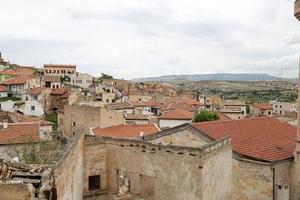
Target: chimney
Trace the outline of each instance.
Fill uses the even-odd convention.
[[[144,132],[142,130],[140,133],[140,139],[143,140],[144,140]]]
[[[8,120],[3,120],[3,129],[7,129],[8,127]]]
[[[298,108],[296,109],[298,109],[297,116],[297,138],[296,145],[295,156],[294,154],[295,158],[296,161],[300,161],[300,56],[299,59],[299,68],[298,85],[298,95],[297,104]]]

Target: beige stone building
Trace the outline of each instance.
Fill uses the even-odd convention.
[[[273,108],[271,104],[267,103],[254,103],[254,104],[250,106],[250,114],[255,117],[262,116],[272,117],[273,115]]]
[[[244,102],[238,101],[224,101],[221,106],[220,113],[221,113],[227,117],[231,119],[244,119],[246,116],[247,115],[246,110],[246,104]]]
[[[65,105],[63,112],[58,112],[58,121],[60,129],[67,137],[71,138],[72,136],[77,130],[82,129],[87,135],[90,131],[90,128],[95,127],[100,127],[102,128],[121,124],[125,124],[125,120],[122,113],[115,112],[103,107],[96,107],[84,105],[80,106],[81,105]]]
[[[58,64],[45,64],[44,67],[44,75],[50,75],[61,76],[75,74],[76,72],[76,65],[72,65]]]

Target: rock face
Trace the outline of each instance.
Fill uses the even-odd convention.
[[[296,0],[295,5],[295,13],[294,13],[296,18],[299,20],[300,20],[300,0]]]

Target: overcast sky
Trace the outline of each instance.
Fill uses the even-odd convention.
[[[98,75],[102,72],[111,74],[118,78],[129,79],[139,77],[176,74],[211,73],[267,73],[273,75],[287,77],[296,77],[300,50],[300,23],[293,16],[294,0],[225,0],[221,1],[197,0],[35,0],[1,0],[0,23],[0,50],[5,58],[14,63],[25,65],[34,65],[41,68],[43,64],[49,63],[76,64],[80,72],[88,72],[94,75]]]

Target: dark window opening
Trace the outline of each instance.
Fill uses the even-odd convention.
[[[89,191],[95,190],[99,190],[100,188],[100,175],[95,175],[93,176],[89,176]]]

